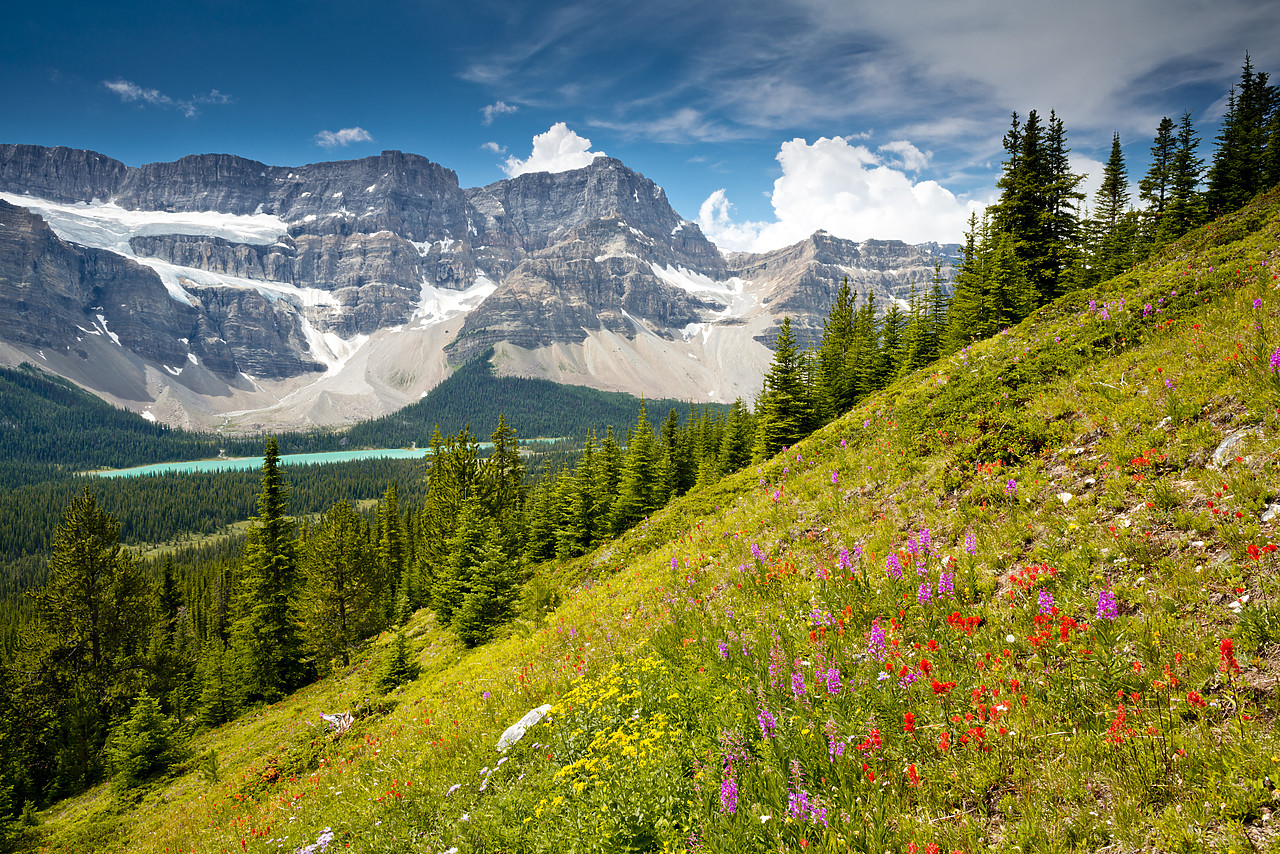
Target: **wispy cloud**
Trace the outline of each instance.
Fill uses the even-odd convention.
[[[1094,149],[1108,145],[1114,129],[1127,139],[1149,139],[1160,116],[1203,107],[1237,76],[1247,34],[1257,68],[1280,65],[1280,17],[1255,0],[1125,0],[1080,0],[1067,6],[1002,0],[911,0],[912,14],[880,0],[781,0],[766,4],[652,0],[622,7],[567,1],[543,16],[517,10],[498,23],[511,50],[478,54],[462,76],[533,106],[553,105],[586,117],[587,124],[662,142],[699,142],[840,134],[848,139],[874,125],[881,140],[908,139],[935,152],[927,168],[954,173],[1000,154],[999,137],[1011,111],[1057,109],[1076,145]]]
[[[213,105],[228,104],[232,102],[232,98],[216,89],[201,95],[196,95],[186,99],[176,99],[153,88],[147,88],[131,81],[120,78],[113,80],[103,81],[103,86],[119,96],[126,103],[134,102],[167,109],[178,109],[187,119],[199,115],[199,105]]]
[[[499,100],[494,103],[486,106],[481,109],[482,117],[482,124],[486,126],[491,125],[495,117],[500,115],[517,112],[518,106],[508,105],[503,100]]]
[[[500,145],[494,141],[487,141],[481,145],[481,149],[492,153],[499,154],[506,153],[507,150],[505,146]]]
[[[327,149],[342,147],[359,142],[372,142],[373,138],[367,130],[359,127],[342,128],[337,131],[322,130],[315,137],[316,144]]]

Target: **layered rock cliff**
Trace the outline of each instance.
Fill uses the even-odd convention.
[[[495,347],[502,370],[638,393],[726,401],[756,393],[781,316],[787,313],[802,336],[816,337],[841,281],[847,276],[856,292],[906,301],[913,288],[921,292],[950,248],[881,241],[855,243],[820,232],[793,246],[760,255],[724,254],[672,209],[661,187],[613,158],[600,157],[584,168],[560,173],[531,173],[464,190],[453,171],[418,155],[392,151],[363,159],[280,167],[222,153],[130,167],[95,152],[22,145],[0,145],[0,194],[11,203],[0,210],[0,297],[12,309],[0,315],[0,361],[55,351],[67,357],[52,368],[129,407],[166,406],[157,415],[182,423],[298,426],[379,415],[424,394],[456,364]],[[85,334],[108,340],[136,366],[136,378],[108,389],[89,365],[96,357],[82,346]]]

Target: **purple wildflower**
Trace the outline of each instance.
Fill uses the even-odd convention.
[[[794,671],[792,678],[792,690],[794,695],[798,697],[806,694],[806,689],[804,675],[801,671]]]
[[[777,730],[777,722],[776,718],[771,712],[766,709],[761,709],[758,714],[757,719],[762,734],[762,738],[772,738],[775,734]]]
[[[1280,346],[1275,351],[1271,356],[1269,362],[1271,373],[1280,373]]]
[[[977,547],[976,542],[976,534],[971,530],[966,532],[964,544],[965,550],[968,555],[972,556],[976,554]]]
[[[1253,308],[1256,310],[1260,309],[1262,305],[1262,301],[1261,298],[1256,298],[1253,302]]]
[[[1118,611],[1117,602],[1113,591],[1110,587],[1100,590],[1098,597],[1096,615],[1099,619],[1115,620],[1118,615]]]
[[[919,585],[917,598],[920,605],[925,605],[930,601],[931,595],[931,585],[929,581],[925,580]]]
[[[726,766],[725,776],[722,782],[720,794],[721,808],[721,812],[731,814],[736,814],[737,809],[738,793],[737,783],[731,772],[731,768]]]
[[[718,648],[722,659],[727,660],[730,658],[729,648],[726,642],[722,640],[718,644]]]
[[[848,549],[842,549],[839,558],[839,567],[843,570],[847,570],[851,568],[851,559]]]
[[[1052,594],[1045,590],[1040,590],[1038,598],[1039,610],[1041,614],[1047,615],[1051,614],[1054,604],[1053,598]]]
[[[831,481],[833,485],[838,485],[839,481],[839,474],[838,470],[833,470],[831,477]]]
[[[937,587],[937,592],[940,597],[945,596],[949,597],[953,595],[954,572],[944,570],[940,575]]]
[[[1018,484],[1015,478],[1010,478],[1006,485],[1005,492],[1011,497],[1016,497],[1018,489]]]
[[[757,560],[762,562],[765,561],[765,554],[758,544],[752,543],[750,551],[753,557]]]
[[[874,656],[879,659],[883,659],[883,655],[886,649],[886,641],[884,629],[881,627],[877,618],[874,622],[870,632],[867,655]]]
[[[902,571],[899,556],[895,553],[890,553],[886,559],[886,571],[892,577],[897,580],[901,580],[902,576]]]

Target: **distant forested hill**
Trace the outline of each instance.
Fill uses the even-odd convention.
[[[496,426],[501,413],[521,438],[560,437],[581,440],[590,429],[601,437],[611,425],[621,438],[635,421],[641,400],[631,395],[528,378],[495,376],[489,363],[490,352],[464,365],[420,401],[381,418],[353,426],[344,433],[351,445],[393,447],[426,443],[437,423],[443,435],[455,434],[469,424],[473,433],[485,439]],[[665,399],[645,402],[650,420],[659,424],[673,408],[683,417],[689,410],[689,402]],[[727,411],[727,406],[711,405],[718,411]]]

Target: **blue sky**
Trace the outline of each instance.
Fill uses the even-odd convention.
[[[791,242],[819,227],[856,239],[959,240],[968,211],[993,198],[1010,111],[1056,110],[1065,122],[1077,171],[1097,172],[1119,130],[1134,182],[1147,166],[1147,150],[1160,117],[1191,110],[1208,159],[1228,86],[1237,80],[1246,50],[1259,70],[1280,74],[1280,15],[1259,0],[1133,0],[888,2],[809,0],[516,2],[248,3],[231,0],[9,4],[0,36],[0,141],[90,148],[134,165],[205,152],[228,152],[279,165],[362,157],[390,148],[416,152],[457,171],[463,187],[486,184],[523,169],[565,168],[603,151],[661,184],[679,214],[698,221],[726,249],[763,249]]]

